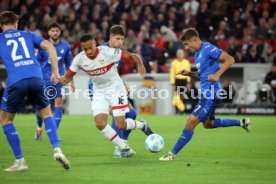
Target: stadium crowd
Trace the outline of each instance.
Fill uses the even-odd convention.
[[[62,38],[70,43],[73,55],[79,52],[79,42],[77,41],[82,34],[89,32],[95,35],[99,45],[108,40],[109,28],[115,24],[120,24],[127,28],[127,34],[125,42],[125,49],[139,53],[142,57],[148,72],[156,73],[169,71],[170,62],[175,56],[177,49],[183,47],[179,44],[178,39],[183,29],[189,27],[196,27],[201,34],[203,40],[207,40],[213,43],[235,57],[236,62],[245,63],[275,63],[276,37],[276,15],[275,11],[276,3],[271,0],[159,0],[43,0],[39,1],[31,0],[2,0],[0,6],[0,11],[11,10],[20,15],[22,18],[19,24],[21,29],[32,31],[47,38],[47,26],[49,22],[56,21],[62,25],[63,34]],[[135,68],[135,64],[131,61],[125,61],[125,64],[120,66],[119,70],[121,74],[132,73]],[[192,64],[194,61],[188,52],[187,57]]]

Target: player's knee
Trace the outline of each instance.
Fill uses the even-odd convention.
[[[100,114],[96,115],[94,119],[96,123],[96,127],[100,130],[103,130],[107,125],[108,115],[106,114]]]
[[[196,117],[189,117],[187,121],[186,120],[185,128],[189,130],[194,130],[195,128],[199,123],[200,122],[198,118]]]
[[[207,129],[213,128],[213,125],[212,120],[208,119],[203,123],[203,127]]]
[[[65,101],[61,98],[56,98],[55,101],[55,107],[63,107],[63,101]]]
[[[108,122],[102,121],[96,121],[96,127],[100,130],[102,130],[106,127],[107,123]]]

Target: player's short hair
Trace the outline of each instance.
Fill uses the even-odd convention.
[[[1,13],[0,14],[0,25],[7,25],[16,23],[20,17],[21,16],[16,15],[13,11],[5,11]]]
[[[118,35],[125,36],[125,30],[123,26],[119,25],[113,25],[110,30],[110,34],[114,35]]]
[[[55,22],[52,22],[48,24],[47,29],[48,31],[53,28],[58,28],[61,32],[61,25],[59,23]]]
[[[85,34],[81,36],[80,41],[81,42],[86,42],[90,40],[94,40],[94,37],[90,34]]]
[[[180,39],[182,41],[186,41],[191,39],[191,38],[195,37],[199,38],[199,34],[197,30],[194,28],[188,28],[184,30],[182,35]]]

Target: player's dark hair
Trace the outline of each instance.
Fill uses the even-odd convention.
[[[16,23],[20,17],[17,15],[12,11],[5,11],[1,13],[0,14],[0,25],[7,25]]]
[[[48,31],[53,28],[58,28],[61,32],[61,27],[59,23],[55,22],[52,22],[48,24],[47,29]]]
[[[199,38],[199,34],[197,30],[194,28],[188,28],[184,30],[182,35],[180,39],[182,41],[186,41],[191,39],[191,38],[195,37]]]
[[[125,30],[123,26],[119,25],[113,25],[110,30],[110,34],[114,35],[118,35],[125,36]]]
[[[94,37],[90,34],[84,34],[86,35],[82,35],[80,39],[80,42],[86,42],[90,40],[94,40]]]

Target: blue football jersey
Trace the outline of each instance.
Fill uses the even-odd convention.
[[[23,79],[35,77],[42,78],[42,74],[40,65],[35,55],[35,48],[40,48],[40,44],[43,40],[43,38],[31,32],[11,29],[0,34],[0,57],[7,71],[8,76],[7,81],[7,87]]]
[[[220,89],[220,83],[219,79],[217,82],[212,82],[208,81],[208,76],[217,72],[220,68],[219,60],[218,60],[222,52],[222,50],[211,44],[207,42],[202,42],[200,49],[196,51],[195,56],[195,62],[198,72],[198,74],[200,82],[200,87],[203,92],[208,89],[209,90],[211,89],[211,85],[215,86],[214,87],[215,92]]]
[[[69,43],[66,42],[62,40],[60,40],[60,42],[56,45],[53,46],[55,47],[58,59],[58,63],[59,73],[62,77],[63,76],[65,72],[64,69],[64,64],[67,71],[70,67],[72,58],[71,53],[70,47]],[[52,72],[51,61],[48,52],[44,50],[39,49],[37,55],[37,59],[41,64],[42,71],[43,75],[43,80],[44,80],[46,85],[50,85],[52,84],[51,80],[51,76]]]

